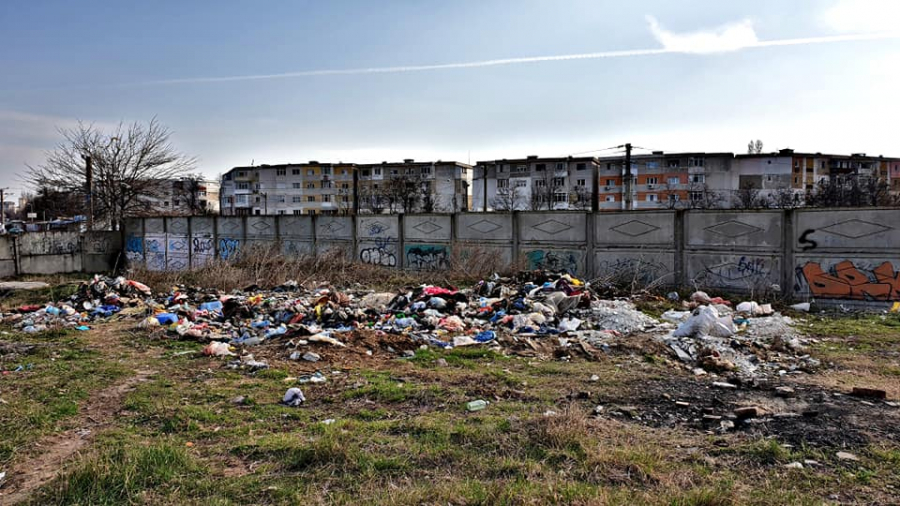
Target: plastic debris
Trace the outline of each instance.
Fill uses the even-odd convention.
[[[297,387],[292,387],[287,390],[283,397],[282,403],[288,406],[293,407],[299,407],[306,399],[301,389]]]

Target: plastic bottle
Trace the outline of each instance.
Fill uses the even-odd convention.
[[[490,402],[480,399],[478,400],[471,401],[466,404],[466,409],[471,412],[478,411],[485,409]]]
[[[167,325],[179,322],[178,321],[178,317],[175,314],[169,313],[160,313],[155,316],[161,325]]]
[[[252,322],[251,325],[252,328],[266,328],[269,326],[270,322],[267,320],[258,320]]]
[[[207,311],[214,312],[222,311],[224,305],[220,301],[216,300],[216,301],[207,302],[200,304],[199,309],[203,311]]]
[[[267,330],[265,334],[265,338],[269,338],[280,335],[284,335],[287,331],[286,326],[282,324],[275,328]]]
[[[54,316],[58,316],[60,313],[60,309],[54,306],[48,306],[46,309],[46,313]]]

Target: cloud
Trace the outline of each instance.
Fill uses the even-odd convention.
[[[827,28],[841,33],[856,32],[877,32],[897,30],[900,25],[900,1],[894,0],[838,0],[820,14],[819,22]]]
[[[698,54],[709,54],[735,51],[758,45],[759,41],[750,19],[745,19],[739,22],[726,24],[716,28],[691,32],[677,33],[667,30],[652,16],[646,16],[652,34],[667,52]]]

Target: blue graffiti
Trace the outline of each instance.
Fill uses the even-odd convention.
[[[226,238],[220,238],[218,243],[219,257],[224,260],[227,260],[235,257],[238,251],[240,244],[238,239]]]
[[[144,251],[143,239],[133,234],[129,234],[126,239],[126,253],[133,253],[142,255]]]
[[[576,274],[578,270],[578,259],[576,253],[565,251],[552,251],[534,250],[526,253],[528,269],[539,269],[553,271],[564,271],[570,274]]]

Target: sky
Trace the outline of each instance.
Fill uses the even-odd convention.
[[[445,0],[319,1],[157,0],[150,2],[43,0],[6,0],[0,12],[0,185],[21,192],[25,164],[39,164],[60,138],[57,128],[85,121],[106,129],[120,122],[158,120],[171,130],[174,147],[199,160],[198,169],[212,178],[238,165],[310,161],[379,162],[405,159],[475,161],[531,155],[558,156],[597,150],[627,142],[652,150],[745,152],[748,140],[761,138],[767,151],[784,148],[835,153],[862,152],[900,157],[900,144],[893,125],[900,115],[896,90],[900,75],[900,0],[759,0],[752,2],[637,0]]]

